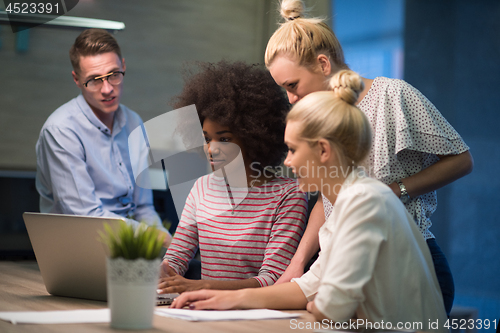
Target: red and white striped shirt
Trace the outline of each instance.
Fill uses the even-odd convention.
[[[261,286],[272,285],[282,274],[288,265],[296,250],[304,231],[307,211],[307,203],[304,193],[300,192],[296,180],[278,177],[266,184],[243,191],[231,190],[233,201],[229,198],[226,184],[223,178],[211,174],[197,180],[188,197],[178,226],[172,242],[165,256],[171,266],[178,274],[183,275],[187,269],[189,261],[193,258],[199,245],[202,265],[202,279],[232,280],[237,279],[256,278]]]

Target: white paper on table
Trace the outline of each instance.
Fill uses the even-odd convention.
[[[86,323],[110,323],[110,312],[108,307],[104,309],[73,310],[55,311],[33,311],[17,312],[13,311],[5,312],[0,312],[0,319],[2,320],[9,321],[14,324],[63,324]]]
[[[300,316],[300,314],[294,313],[287,313],[279,311],[265,309],[243,310],[229,310],[225,311],[215,310],[200,310],[178,309],[156,309],[154,314],[162,316],[169,317],[191,321],[220,321],[243,320],[253,320],[276,319],[286,319],[298,317]]]

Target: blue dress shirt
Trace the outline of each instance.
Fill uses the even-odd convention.
[[[165,231],[152,203],[152,190],[136,186],[131,162],[140,163],[140,161],[131,161],[129,155],[128,136],[136,127],[142,124],[141,118],[134,112],[122,104],[115,113],[112,132],[97,118],[81,94],[56,110],[45,122],[36,145],[37,161],[36,187],[40,195],[40,211],[44,213],[66,214],[111,217],[124,217],[134,224],[138,221],[144,221]]]

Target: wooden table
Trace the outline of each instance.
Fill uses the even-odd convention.
[[[102,302],[48,295],[44,285],[36,262],[28,261],[18,262],[0,262],[0,311],[40,311],[86,309],[96,309],[105,308],[107,304]],[[154,328],[149,330],[139,330],[144,333],[155,332],[200,332],[204,333],[269,332],[275,333],[284,332],[314,332],[306,327],[311,327],[314,322],[313,316],[305,311],[289,311],[301,313],[301,317],[296,318],[292,323],[290,319],[272,320],[242,321],[194,322],[189,322],[184,320],[155,316],[153,322]],[[0,319],[0,332],[32,332],[36,333],[53,332],[86,332],[115,332],[120,330],[111,329],[108,324],[60,324],[40,325],[22,324],[14,325]],[[122,332],[133,332],[129,330]]]

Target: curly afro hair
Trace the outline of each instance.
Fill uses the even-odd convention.
[[[284,142],[285,117],[291,107],[283,91],[275,82],[268,71],[259,65],[249,65],[242,62],[229,62],[224,60],[217,63],[198,63],[199,72],[194,73],[188,72],[185,81],[185,85],[181,94],[173,98],[172,104],[176,109],[190,105],[195,104],[201,124],[208,119],[234,130],[233,134],[240,139],[248,159],[247,163],[257,162],[260,169],[267,167],[275,167],[280,164],[286,150]]]

